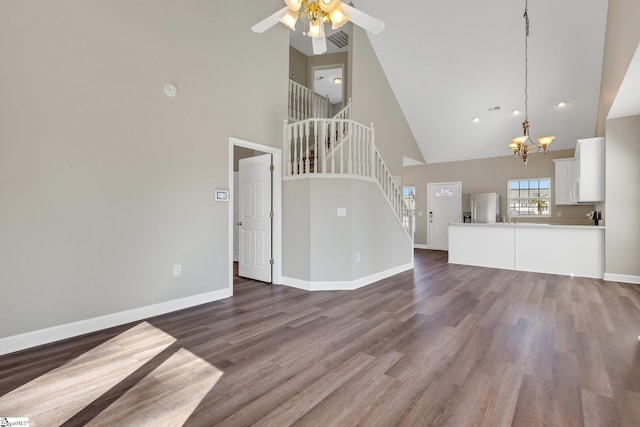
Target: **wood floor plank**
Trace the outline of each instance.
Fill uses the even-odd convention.
[[[456,403],[456,407],[446,425],[455,426],[481,425],[490,426],[511,426],[516,406],[518,393],[523,377],[523,371],[518,365],[503,363],[496,376],[490,376],[476,371],[470,375],[469,379],[462,387],[462,391]]]
[[[614,388],[614,400],[621,425],[625,427],[630,427],[637,426],[640,419],[640,393],[632,392],[627,390]]]
[[[414,269],[353,291],[311,292],[234,277],[234,297],[0,357],[0,416],[29,416],[33,425],[135,425],[240,426],[248,425],[283,426],[531,426],[640,425],[640,287],[607,281],[447,264],[447,252],[415,250]]]
[[[620,422],[613,399],[586,390],[582,390],[582,397],[584,412],[585,427],[609,427],[620,426]]]
[[[578,350],[577,354],[581,380],[581,388],[606,397],[613,397],[613,393],[608,373],[602,356],[597,338],[583,333],[577,333],[577,344]]]

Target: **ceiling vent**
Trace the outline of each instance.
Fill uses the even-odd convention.
[[[343,48],[348,46],[349,42],[349,39],[348,34],[341,30],[327,37],[327,39],[339,48]]]

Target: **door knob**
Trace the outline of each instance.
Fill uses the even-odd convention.
[[[236,224],[239,226],[242,226],[243,222],[242,224],[242,221],[240,221]]]

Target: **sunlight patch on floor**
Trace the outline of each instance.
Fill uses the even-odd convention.
[[[224,373],[219,369],[185,349],[181,348],[146,377],[130,389],[111,405],[91,421],[86,426],[119,425],[138,426],[181,425],[186,421],[209,391],[213,388]]]
[[[49,426],[62,424],[175,342],[175,338],[146,322],[142,322],[128,330],[84,353],[72,361],[43,375],[0,397],[0,405],[2,416],[21,417],[29,417],[31,426]]]

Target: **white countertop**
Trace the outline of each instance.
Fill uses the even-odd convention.
[[[483,227],[501,227],[544,228],[571,229],[605,229],[605,226],[585,225],[574,225],[552,224],[526,223],[450,223],[449,226],[460,226]]]

